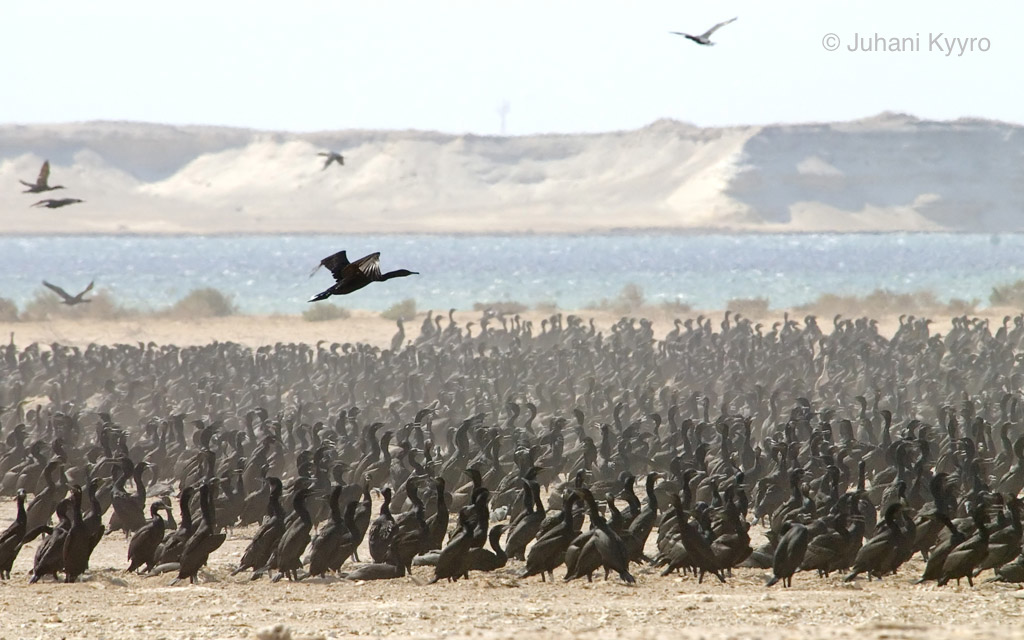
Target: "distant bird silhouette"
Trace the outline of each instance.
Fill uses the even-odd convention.
[[[59,189],[64,189],[62,185],[49,186],[48,181],[50,170],[50,166],[48,160],[43,163],[35,183],[30,183],[23,180],[19,180],[24,186],[30,187],[22,193],[39,193]]]
[[[60,287],[47,282],[43,280],[43,285],[53,291],[63,299],[63,304],[73,306],[82,303],[88,303],[92,300],[83,298],[85,294],[92,290],[94,285],[94,281],[89,284],[85,289],[73,297]]]
[[[339,166],[344,166],[344,158],[342,154],[335,152],[332,151],[328,152],[321,152],[317,155],[326,157],[326,159],[322,170],[326,170],[330,166],[332,162],[337,162]]]
[[[701,45],[710,46],[715,44],[710,40],[710,36],[718,29],[737,20],[735,16],[734,18],[717,24],[702,34],[698,35],[693,35],[681,32],[672,31],[670,33],[683,36]]]
[[[417,274],[417,272],[401,269],[381,274],[379,262],[380,253],[376,252],[350,263],[344,250],[323,259],[313,273],[321,266],[326,267],[332,274],[336,282],[333,286],[311,298],[309,302],[323,300],[333,295],[342,295],[351,293],[364,287],[373,282],[380,281]]]
[[[34,207],[39,206],[44,206],[47,208],[55,209],[77,203],[83,202],[83,200],[72,198],[66,198],[62,199],[45,199],[30,205]]]

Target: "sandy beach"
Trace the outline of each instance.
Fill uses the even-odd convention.
[[[353,310],[348,318],[316,322],[307,321],[301,316],[278,315],[264,316],[238,315],[187,320],[142,316],[113,320],[78,318],[66,312],[54,318],[40,321],[0,322],[0,340],[8,340],[13,331],[15,343],[21,345],[37,342],[85,346],[91,343],[106,344],[152,342],[159,344],[196,345],[214,341],[238,343],[254,347],[279,343],[363,342],[387,349],[397,331],[395,322],[381,317],[379,311]],[[595,328],[604,331],[623,318],[645,318],[651,320],[655,338],[661,338],[674,327],[674,320],[700,317],[711,318],[716,327],[723,317],[724,311],[691,311],[674,313],[657,307],[626,312],[608,310],[550,311],[527,310],[519,314],[522,320],[532,322],[535,335],[541,331],[541,323],[555,313],[578,316],[588,322],[593,319]],[[773,310],[761,317],[752,317],[768,333],[774,323],[783,321],[787,313],[791,319],[802,321],[808,312]],[[969,316],[988,320],[994,332],[1005,316],[1020,313],[1012,309],[991,307]],[[472,334],[478,336],[481,311],[457,311],[453,318],[461,328],[472,322]],[[891,335],[899,326],[899,315],[887,314],[875,317],[882,335]],[[405,324],[406,340],[416,340],[426,313],[420,312]],[[944,333],[950,328],[950,317],[924,314],[933,318],[932,332]],[[824,332],[831,331],[832,318],[819,316],[817,322]],[[434,316],[440,315],[442,328],[449,323],[447,311],[434,311]]]

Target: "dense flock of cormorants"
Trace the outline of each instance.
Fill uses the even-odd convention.
[[[739,316],[687,319],[659,340],[649,320],[624,318],[604,332],[579,316],[557,314],[537,324],[487,310],[472,327],[429,312],[415,341],[406,338],[402,321],[389,349],[359,343],[278,344],[256,348],[221,342],[192,347],[138,343],[81,347],[57,345],[0,346],[0,495],[16,496],[16,518],[0,539],[0,577],[8,579],[20,549],[36,541],[31,582],[52,578],[73,582],[88,572],[90,555],[103,535],[126,536],[127,569],[195,581],[234,528],[259,525],[232,574],[295,580],[327,575],[360,580],[398,578],[423,565],[437,583],[504,568],[506,576],[635,580],[634,575],[681,573],[727,581],[738,566],[771,571],[770,584],[831,576],[888,578],[917,553],[928,560],[923,574],[898,581],[1024,581],[1020,497],[1024,482],[1024,417],[1022,406],[1024,315],[995,326],[976,318],[958,317],[944,336],[933,333],[928,320],[906,316],[890,338],[872,320],[835,318],[826,333],[813,316],[762,326]]]

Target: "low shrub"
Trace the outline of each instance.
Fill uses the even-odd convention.
[[[617,313],[624,314],[640,309],[644,306],[645,297],[642,287],[634,283],[627,283],[620,291],[618,297],[611,299],[603,299],[596,303],[589,305],[589,308],[613,311]]]
[[[416,300],[409,298],[394,304],[380,314],[382,318],[395,321],[400,317],[404,320],[410,320],[416,316]]]
[[[497,301],[499,302],[482,303],[480,302],[474,303],[473,308],[476,311],[483,311],[490,310],[497,314],[506,315],[513,315],[524,312],[528,309],[527,305],[514,301]]]
[[[1007,285],[993,287],[992,291],[989,297],[989,302],[994,306],[1001,306],[1024,307],[1024,280],[1018,280]]]
[[[208,317],[221,317],[234,315],[237,311],[237,307],[229,296],[212,287],[208,287],[193,290],[169,308],[164,314],[170,317],[185,319]]]
[[[308,322],[322,322],[348,318],[352,315],[347,309],[330,303],[317,303],[304,311],[302,314],[303,319]]]
[[[768,315],[769,307],[769,299],[760,297],[756,298],[747,298],[733,299],[728,301],[726,308],[731,310],[735,313],[748,317],[762,318]]]
[[[17,306],[14,301],[7,298],[0,297],[0,321],[9,322],[16,322],[19,318],[19,314]]]

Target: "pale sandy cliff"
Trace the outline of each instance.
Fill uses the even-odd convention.
[[[211,127],[181,127],[141,123],[109,122],[0,126],[0,232],[171,232],[577,232],[634,228],[817,231],[959,230],[996,232],[1024,229],[1024,139],[1021,126],[982,120],[928,122],[894,113],[843,123],[719,128],[700,128],[673,121],[659,121],[639,130],[599,134],[493,137],[414,131],[342,131],[298,134]],[[33,181],[43,158],[52,162],[51,184],[64,184],[68,189],[38,195],[22,193],[18,178]],[[79,197],[86,203],[55,210],[29,208],[42,197]],[[322,171],[318,150],[341,150],[347,164]]]

